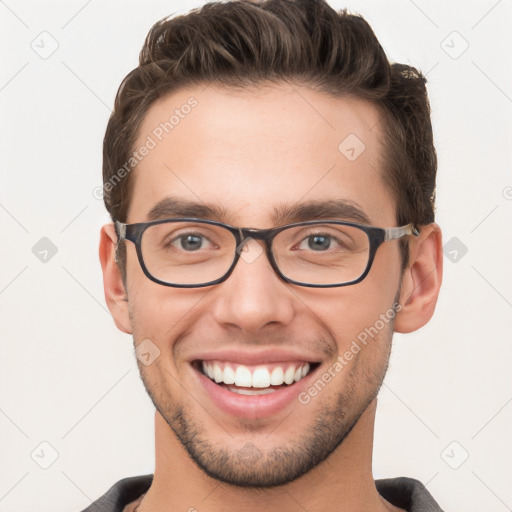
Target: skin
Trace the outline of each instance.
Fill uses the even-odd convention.
[[[274,273],[264,253],[251,263],[241,260],[227,281],[207,288],[183,289],[162,286],[145,278],[137,259],[134,244],[127,242],[127,273],[126,290],[114,257],[116,237],[111,223],[101,229],[100,253],[106,301],[119,330],[132,335],[136,346],[147,337],[160,349],[160,356],[148,367],[138,362],[143,382],[155,406],[156,463],[153,483],[139,507],[139,512],[172,510],[251,511],[402,510],[385,501],[376,490],[372,474],[372,450],[377,394],[387,368],[393,331],[405,333],[417,330],[429,321],[434,311],[442,279],[442,232],[437,224],[422,226],[420,238],[410,237],[410,264],[401,276],[398,240],[387,242],[380,247],[368,277],[356,285],[326,289],[307,288],[285,283]],[[194,95],[199,105],[137,165],[127,223],[147,221],[150,208],[167,195],[219,204],[229,213],[222,221],[240,227],[270,228],[272,208],[282,203],[343,198],[357,202],[376,227],[396,227],[394,198],[382,178],[379,117],[375,108],[363,100],[334,98],[296,85],[284,83],[237,92],[213,86],[191,87],[170,94],[151,107],[143,123],[136,146],[140,147],[155,127]],[[204,349],[272,347],[293,347],[315,355],[325,371],[349,348],[352,341],[391,307],[398,296],[403,309],[307,404],[294,403],[267,419],[244,420],[221,412],[198,385],[188,360]],[[355,161],[349,161],[337,148],[348,134],[355,133],[367,147]]]

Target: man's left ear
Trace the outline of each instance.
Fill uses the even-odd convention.
[[[442,235],[440,227],[435,223],[431,223],[420,228],[420,236],[411,240],[409,247],[410,254],[409,263],[403,275],[400,297],[400,303],[402,307],[396,315],[394,328],[395,332],[404,333],[413,332],[426,324],[431,318],[434,312],[442,280],[443,266]]]

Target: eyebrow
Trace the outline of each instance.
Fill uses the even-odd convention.
[[[339,220],[347,220],[369,225],[371,224],[369,217],[356,202],[342,198],[335,200],[312,200],[301,203],[279,205],[273,209],[271,220],[274,226],[278,226],[286,224],[311,220],[322,220],[326,219]],[[230,217],[225,207],[216,204],[190,201],[185,199],[169,196],[158,202],[148,213],[148,220],[157,220],[178,217],[188,217],[201,218],[226,222]]]

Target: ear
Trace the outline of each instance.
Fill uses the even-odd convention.
[[[396,316],[394,331],[401,333],[408,333],[416,330],[428,323],[434,312],[441,285],[443,268],[442,235],[440,228],[435,222],[421,227],[419,237],[411,240],[409,247],[410,253],[409,263],[403,275],[400,297],[400,303],[402,307]]]
[[[120,270],[114,258],[117,239],[113,222],[102,226],[100,233],[99,256],[103,274],[104,292],[107,305],[113,317],[116,326],[123,332],[128,334],[132,334],[129,318],[128,303],[127,294],[122,279]]]

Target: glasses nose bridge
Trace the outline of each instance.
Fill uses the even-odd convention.
[[[241,248],[249,239],[262,240],[264,241],[266,249],[269,251],[271,250],[271,242],[272,236],[274,229],[266,229],[244,228],[239,228],[238,230],[241,241],[239,245]]]

